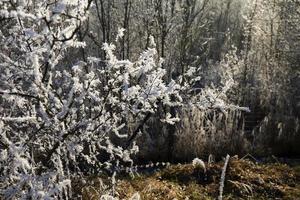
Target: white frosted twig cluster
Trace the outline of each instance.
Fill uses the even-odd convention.
[[[206,167],[204,161],[198,158],[194,158],[192,162],[193,166],[195,167],[199,167],[203,169],[205,173],[206,171]]]

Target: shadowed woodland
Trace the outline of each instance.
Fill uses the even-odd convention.
[[[204,111],[188,105],[174,109],[172,115],[178,115],[181,120],[173,127],[167,127],[160,122],[160,116],[151,116],[144,129],[144,136],[140,139],[142,144],[149,143],[149,145],[142,145],[141,159],[148,157],[154,160],[184,160],[213,153],[220,155],[228,153],[235,154],[242,154],[250,152],[263,156],[272,154],[280,156],[295,156],[299,155],[298,145],[300,141],[299,134],[299,37],[299,1],[250,1],[226,0],[222,1],[202,0],[177,1],[173,0],[159,1],[95,1],[94,14],[81,32],[83,40],[87,42],[89,47],[78,51],[76,55],[84,60],[86,55],[94,55],[105,60],[105,53],[100,49],[102,43],[113,41],[120,27],[125,29],[124,36],[117,45],[117,56],[123,59],[130,59],[138,57],[141,51],[149,47],[152,35],[155,41],[158,56],[164,59],[163,66],[167,72],[164,78],[168,81],[181,77],[181,85],[189,81],[185,75],[189,68],[193,67],[202,77],[192,85],[194,93],[198,93],[207,86],[224,84],[222,79],[226,73],[230,73],[235,84],[226,95],[229,102],[241,106],[249,107],[250,113],[235,110],[225,114],[217,110]],[[182,149],[181,146],[188,146],[193,148]],[[162,108],[158,112],[168,112]],[[74,59],[67,57],[68,62]]]

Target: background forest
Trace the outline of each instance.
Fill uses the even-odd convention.
[[[231,73],[233,80],[235,84],[227,96],[230,101],[237,105],[249,107],[252,112],[248,114],[235,112],[222,116],[219,112],[209,115],[216,115],[223,120],[215,120],[213,124],[207,124],[201,111],[191,108],[182,108],[179,115],[182,120],[174,129],[169,132],[158,125],[159,120],[154,120],[147,131],[147,143],[144,156],[157,155],[156,159],[171,159],[169,151],[176,151],[173,156],[179,159],[190,159],[194,157],[211,153],[231,152],[237,154],[242,154],[249,151],[264,155],[273,154],[285,156],[299,155],[298,145],[300,141],[299,132],[299,67],[300,63],[299,40],[299,2],[290,0],[286,1],[255,0],[251,1],[229,0],[216,1],[212,0],[187,0],[178,1],[174,0],[158,1],[154,0],[138,1],[133,0],[121,1],[95,1],[92,15],[79,33],[80,38],[87,43],[89,48],[78,50],[75,54],[76,58],[81,57],[84,61],[86,56],[92,54],[105,60],[105,54],[101,49],[101,43],[114,41],[120,27],[124,28],[124,37],[117,43],[117,56],[122,59],[133,59],[139,56],[141,51],[149,47],[151,38],[153,35],[159,56],[164,59],[163,67],[167,72],[165,79],[169,81],[182,75],[181,85],[188,79],[184,75],[190,67],[194,67],[201,77],[193,86],[196,93],[206,86],[223,84],[221,78],[226,73]],[[179,147],[183,145],[192,147],[185,150]],[[74,52],[67,60],[74,61]]]
[[[296,157],[300,155],[300,86],[300,2],[296,0],[52,0],[1,0],[0,5],[0,194],[6,199],[38,199],[65,198],[71,195],[71,181],[74,176],[94,175],[104,170],[111,174],[113,186],[118,167],[153,162],[187,162],[196,157],[203,158],[214,156],[217,160],[226,154],[243,156],[248,153],[260,157],[274,155],[280,157]]]

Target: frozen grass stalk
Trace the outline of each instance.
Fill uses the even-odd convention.
[[[227,166],[229,161],[230,157],[228,154],[225,159],[225,162],[223,167],[220,181],[219,194],[218,200],[222,200],[223,198],[223,193],[225,178]]]

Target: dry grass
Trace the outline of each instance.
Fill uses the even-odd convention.
[[[141,176],[133,178],[127,177],[121,177],[117,184],[116,189],[118,195],[120,199],[129,199],[134,193],[139,192],[143,200],[171,200],[176,199],[180,200],[191,199],[199,200],[204,199],[216,199],[218,194],[219,183],[223,162],[208,166],[206,175],[200,168],[194,168],[191,164],[183,165],[172,165],[150,176]],[[224,194],[224,199],[300,199],[300,175],[299,170],[295,170],[283,164],[270,164],[266,165],[256,164],[250,161],[243,160],[231,159],[228,166],[225,183]],[[96,192],[88,188],[99,188],[99,181],[91,181],[95,183],[81,186],[83,193],[83,199],[94,199],[98,198],[101,192],[99,191]]]
[[[149,119],[141,137],[137,137],[137,143],[140,149],[136,160],[148,161],[146,160],[157,161],[175,160],[178,161],[191,161],[194,157],[199,157],[203,158],[208,156],[209,154],[213,154],[217,157],[224,156],[224,152],[233,155],[238,154],[243,155],[250,150],[250,144],[243,132],[242,117],[242,111],[234,110],[229,111],[226,113],[214,110],[201,110],[195,106],[187,107],[177,109],[177,113],[181,120],[175,125],[175,131],[169,132],[168,125],[161,122],[161,116],[156,116]],[[170,134],[174,134],[174,141],[171,145],[172,151],[172,157],[169,153],[170,149]]]
[[[202,111],[194,107],[180,110],[181,121],[177,124],[176,131],[175,147],[173,154],[176,160],[191,160],[196,157],[206,157],[212,153],[217,156],[224,156],[224,152],[234,155],[238,153],[244,154],[249,147],[249,145],[243,133],[241,125],[238,125],[241,120],[241,111],[230,111],[226,114],[216,111]],[[181,148],[183,147],[189,147],[187,148]]]

